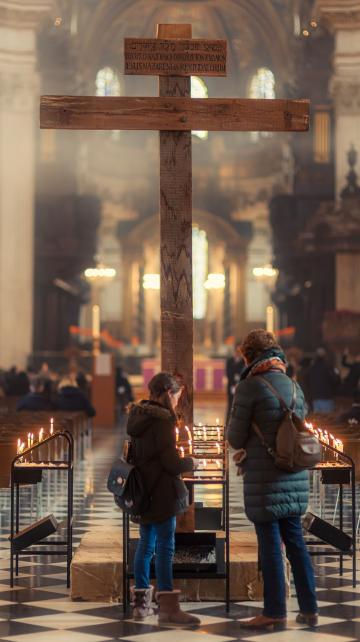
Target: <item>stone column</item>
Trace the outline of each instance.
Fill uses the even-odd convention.
[[[38,125],[37,114],[38,110],[39,88],[36,66],[36,28],[45,11],[53,4],[48,0],[0,0],[0,208],[0,352],[1,366],[6,368],[14,364],[23,367],[32,348],[33,318],[33,265],[34,207],[35,129]]]
[[[336,120],[336,151],[335,155],[336,169],[336,193],[338,199],[345,182],[345,177],[348,169],[347,164],[347,153],[352,143],[358,151],[360,148],[360,33],[360,0],[317,0],[316,7],[318,15],[334,34],[335,38],[335,49],[333,61],[334,71],[331,83],[331,91],[334,96]]]

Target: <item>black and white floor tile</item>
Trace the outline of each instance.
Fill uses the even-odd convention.
[[[109,603],[71,602],[65,580],[65,560],[55,557],[25,557],[20,563],[20,572],[13,590],[9,588],[8,530],[9,500],[7,491],[0,491],[0,642],[113,642],[117,640],[133,642],[234,642],[239,640],[253,642],[353,642],[360,639],[360,586],[353,588],[351,578],[351,560],[344,561],[344,574],[340,578],[337,559],[333,557],[322,558],[316,564],[317,587],[320,617],[318,626],[312,629],[296,624],[295,619],[298,608],[295,597],[288,602],[288,630],[272,632],[250,632],[240,628],[239,621],[262,612],[261,602],[232,603],[230,613],[226,613],[223,603],[203,603],[183,604],[184,608],[201,617],[201,627],[174,633],[173,629],[158,626],[156,615],[142,623],[132,621],[129,615],[123,616],[121,605]],[[105,486],[106,475],[122,436],[119,432],[107,432],[85,462],[77,466],[75,478],[75,502],[74,546],[78,544],[83,534],[90,529],[102,529],[112,526],[121,526],[121,516]],[[35,516],[45,514],[49,506],[59,520],[65,517],[65,503],[60,479],[56,485],[49,481],[41,496],[30,490],[23,519],[24,523]],[[243,511],[241,480],[234,475],[231,481],[230,498],[231,529],[251,529]],[[320,497],[315,491],[312,498],[315,509],[318,513],[321,507],[323,516],[332,521],[333,516],[334,496]],[[218,500],[213,490],[196,498],[214,506]],[[345,519],[349,521],[348,503],[345,503]],[[204,421],[205,409],[200,420]]]

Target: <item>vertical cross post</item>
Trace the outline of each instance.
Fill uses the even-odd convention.
[[[161,257],[161,356],[162,370],[181,375],[186,387],[182,399],[181,409],[185,422],[192,427],[193,423],[193,318],[192,295],[192,176],[191,131],[160,131],[160,235]],[[159,76],[159,97],[190,97],[191,76]],[[190,24],[162,24],[158,27],[157,38],[192,38],[192,29]]]

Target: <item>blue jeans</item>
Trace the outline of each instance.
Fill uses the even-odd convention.
[[[158,591],[173,591],[173,582],[172,565],[175,548],[175,539],[176,517],[174,516],[161,523],[148,524],[140,526],[140,538],[137,547],[134,562],[135,587],[139,589],[150,587],[150,567],[152,559],[155,553],[155,570]]]
[[[264,615],[269,617],[280,618],[286,617],[286,587],[283,560],[281,548],[282,540],[286,548],[286,555],[289,560],[293,574],[299,607],[302,613],[312,614],[317,612],[317,608],[314,573],[310,556],[303,537],[300,517],[295,516],[271,522],[256,523],[255,527],[258,541],[260,560],[264,584]]]
[[[313,411],[316,413],[329,413],[334,411],[335,409],[335,404],[334,400],[330,399],[314,399],[312,404],[313,406]]]

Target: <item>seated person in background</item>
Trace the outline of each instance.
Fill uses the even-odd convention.
[[[360,423],[360,388],[355,392],[354,399],[352,405],[349,409],[338,416],[335,421],[337,423]]]
[[[96,415],[96,411],[84,393],[79,388],[76,380],[69,377],[64,377],[60,382],[58,388],[58,392],[56,400],[56,409],[63,411],[84,411],[89,417],[93,417]]]
[[[25,371],[19,371],[14,365],[6,374],[6,394],[9,396],[22,396],[27,394],[30,390],[30,386],[29,379]]]
[[[38,377],[32,381],[30,388],[30,392],[21,398],[17,403],[16,407],[17,411],[45,411],[52,410],[53,406],[50,401],[47,395],[44,393],[45,389],[45,382],[42,378]]]

